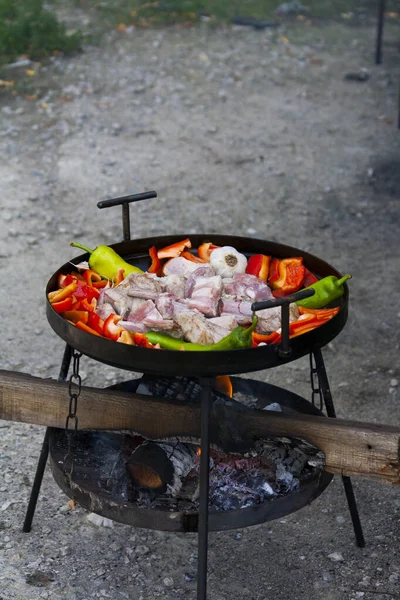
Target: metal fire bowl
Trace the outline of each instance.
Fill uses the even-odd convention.
[[[278,345],[261,346],[257,348],[209,352],[181,352],[165,350],[157,352],[141,347],[122,344],[90,334],[77,328],[55,312],[47,298],[47,294],[57,288],[57,278],[60,273],[69,273],[72,269],[71,263],[76,264],[89,258],[89,254],[84,254],[63,265],[49,280],[46,290],[46,312],[49,323],[55,332],[71,346],[91,358],[115,367],[132,371],[158,375],[206,377],[252,372],[281,365],[304,356],[317,347],[322,347],[332,341],[342,329],[347,321],[348,309],[348,289],[345,285],[345,293],[335,305],[340,307],[338,314],[322,326],[290,340],[291,352],[288,357],[280,357]],[[182,234],[134,240],[113,245],[112,248],[128,262],[144,270],[148,270],[149,264],[148,249],[154,245],[161,248],[189,236],[195,249],[207,239],[220,246],[232,246],[247,256],[260,253],[278,258],[303,256],[305,266],[319,278],[331,275],[341,277],[340,273],[326,262],[313,255],[292,247],[265,240],[213,234],[207,235],[190,235]]]
[[[138,507],[135,503],[119,499],[100,487],[99,482],[102,472],[102,465],[98,463],[92,468],[84,456],[90,456],[90,436],[95,437],[96,432],[77,432],[77,443],[84,440],[85,450],[77,453],[71,479],[64,473],[67,442],[65,431],[52,428],[50,438],[50,464],[55,481],[63,491],[85,509],[118,522],[137,527],[174,532],[198,532],[198,513],[191,511],[174,512]],[[281,518],[308,505],[322,493],[332,480],[333,475],[321,470],[302,482],[299,489],[286,495],[270,499],[259,505],[247,508],[209,513],[209,530],[220,531],[246,527]],[[262,408],[273,402],[278,402],[283,408],[284,412],[296,412],[323,416],[322,412],[300,396],[278,387],[258,381],[232,377],[233,391],[259,398],[257,408]],[[124,391],[135,391],[138,380],[124,383],[117,387]]]

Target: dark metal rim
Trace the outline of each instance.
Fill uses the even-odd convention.
[[[162,351],[162,357],[155,359],[154,350],[121,344],[94,336],[77,328],[55,312],[48,301],[46,307],[47,318],[54,331],[65,341],[73,347],[92,358],[115,367],[138,372],[169,375],[213,376],[218,375],[252,372],[281,365],[306,355],[315,347],[322,347],[334,339],[344,326],[347,320],[348,290],[346,285],[344,295],[338,304],[341,309],[338,314],[324,325],[318,328],[291,340],[291,355],[286,357],[279,356],[279,346],[267,346],[250,349],[208,353],[204,352],[178,353],[171,351]],[[332,266],[317,257],[296,248],[258,239],[210,234],[212,235],[190,235],[194,247],[205,241],[210,239],[218,245],[230,245],[247,254],[259,253],[268,254],[278,257],[303,256],[306,266],[320,276],[341,275]],[[179,235],[148,238],[119,243],[112,246],[125,259],[147,269],[148,265],[148,249],[151,245],[164,246],[188,235]],[[58,274],[71,271],[71,262],[76,263],[89,257],[81,255],[61,267],[48,282],[46,293],[55,289]]]

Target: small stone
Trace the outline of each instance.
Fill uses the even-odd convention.
[[[328,555],[328,557],[334,562],[340,562],[344,561],[343,555],[337,552],[334,552]]]
[[[47,586],[50,582],[54,581],[54,577],[52,573],[47,572],[43,572],[39,570],[27,575],[25,580],[27,584],[36,587],[43,587]]]
[[[185,573],[184,577],[186,582],[190,582],[194,581],[195,577],[194,574],[189,573]]]
[[[135,549],[136,554],[143,555],[148,554],[150,551],[149,547],[148,547],[145,545],[138,545]]]
[[[393,378],[392,380],[391,378],[390,385],[392,387],[397,387],[399,385],[399,381],[397,379]]]
[[[390,583],[395,583],[399,582],[400,578],[400,574],[398,573],[394,573],[390,575],[388,579]]]
[[[172,587],[174,584],[174,580],[170,577],[165,577],[163,580],[164,585],[168,587]]]
[[[359,71],[355,72],[349,72],[344,75],[344,79],[350,81],[363,82],[367,81],[370,77],[370,75],[366,68],[361,68]]]
[[[345,518],[341,515],[340,515],[336,517],[336,522],[340,524],[346,523],[345,522]]]
[[[238,532],[235,536],[235,540],[239,540],[238,541],[242,539],[242,535],[239,533]]]

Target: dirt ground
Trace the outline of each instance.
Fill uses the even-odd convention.
[[[46,321],[44,287],[53,272],[76,253],[68,246],[73,239],[90,246],[115,242],[122,238],[120,210],[97,210],[97,200],[155,188],[159,198],[132,207],[132,236],[139,237],[167,233],[231,233],[280,241],[316,253],[343,272],[352,272],[350,315],[346,329],[323,351],[339,416],[374,422],[399,424],[399,249],[400,133],[396,127],[399,76],[399,26],[387,24],[383,66],[373,65],[374,27],[350,27],[345,24],[310,26],[301,22],[282,29],[258,31],[243,27],[209,29],[206,25],[193,28],[112,32],[100,47],[89,47],[73,59],[56,58],[39,68],[34,80],[39,100],[2,94],[0,114],[1,189],[0,238],[1,311],[0,368],[56,379],[64,347]],[[168,534],[115,524],[111,529],[93,525],[82,508],[72,511],[47,469],[31,534],[22,534],[21,528],[44,432],[43,428],[0,421],[0,600],[125,598],[132,600],[190,600],[195,598],[197,536]],[[326,492],[308,507],[281,520],[238,531],[210,534],[209,598],[213,600],[387,600],[400,597],[400,489],[358,478],[354,483],[367,543],[365,550],[356,547],[340,478],[336,478]],[[310,397],[308,362],[304,359],[284,367],[253,375]],[[103,387],[132,376],[84,357],[82,364],[84,384]],[[371,78],[363,82],[346,80],[344,74],[367,67]]]

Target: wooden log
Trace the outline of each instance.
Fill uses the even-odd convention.
[[[159,493],[163,493],[167,491],[173,498],[177,495],[181,488],[182,484],[182,478],[187,475],[193,466],[196,454],[196,448],[193,444],[160,442],[144,442],[136,448],[127,462],[127,469],[136,486],[145,489],[149,489]]]
[[[326,471],[348,475],[371,477],[400,484],[400,428],[387,425],[379,425],[304,415],[289,416],[271,412],[249,409],[231,400],[213,402],[211,428],[211,442],[226,452],[243,451],[251,447],[256,440],[273,436],[297,437],[308,441],[326,453]],[[164,399],[110,390],[83,387],[78,407],[79,429],[105,429],[132,430],[150,440],[158,440],[171,437],[200,439],[200,405],[195,403],[185,404]],[[0,370],[0,419],[64,428],[68,407],[68,384]]]

